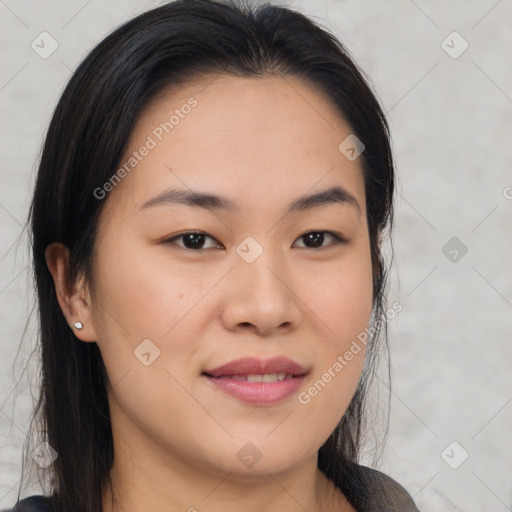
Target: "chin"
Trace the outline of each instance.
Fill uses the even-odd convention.
[[[286,474],[307,462],[312,456],[316,456],[317,449],[307,450],[307,445],[298,435],[296,439],[286,438],[275,433],[270,435],[266,432],[258,435],[240,437],[236,436],[227,443],[217,444],[216,447],[222,451],[212,458],[209,456],[210,461],[215,464],[220,471],[231,474],[230,479],[244,481],[267,480],[270,474],[275,477]]]

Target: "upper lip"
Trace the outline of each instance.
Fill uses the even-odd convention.
[[[283,357],[274,358],[265,360],[254,358],[242,358],[228,363],[213,369],[202,372],[209,376],[215,377],[237,375],[259,375],[280,373],[284,373],[294,375],[306,375],[308,372],[302,365],[290,359]]]

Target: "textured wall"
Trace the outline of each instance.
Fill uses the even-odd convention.
[[[393,390],[388,440],[380,468],[407,487],[422,511],[512,511],[512,253],[512,175],[511,168],[512,80],[512,6],[510,0],[454,1],[361,1],[311,0],[289,4],[311,15],[339,36],[371,78],[390,120],[399,176],[396,210],[395,257],[392,274],[392,295],[404,308],[390,324],[392,342]],[[20,474],[20,457],[31,406],[30,395],[24,379],[24,368],[36,339],[34,318],[24,327],[34,301],[24,225],[33,184],[35,166],[42,137],[58,97],[76,65],[103,36],[122,21],[158,3],[132,0],[75,0],[71,1],[1,0],[0,5],[0,37],[3,50],[0,78],[1,129],[0,192],[0,331],[0,508],[13,504]],[[23,384],[14,391],[17,379]]]

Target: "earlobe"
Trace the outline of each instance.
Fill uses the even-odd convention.
[[[94,328],[92,311],[87,298],[87,291],[81,279],[80,284],[71,282],[70,275],[70,264],[69,264],[70,252],[68,247],[61,243],[53,243],[48,245],[45,251],[46,262],[54,282],[56,297],[63,314],[74,333],[81,341],[92,342],[97,341],[96,332]]]

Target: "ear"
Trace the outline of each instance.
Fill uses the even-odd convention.
[[[59,243],[53,243],[48,245],[45,251],[46,262],[54,282],[57,299],[61,309],[67,321],[74,333],[76,337],[85,342],[93,342],[97,341],[97,336],[93,320],[92,302],[90,298],[89,292],[85,285],[85,280],[81,278],[80,283],[72,283],[70,279],[70,267],[69,263],[70,253],[69,248],[63,244]],[[84,327],[79,331],[73,324],[79,320]]]

